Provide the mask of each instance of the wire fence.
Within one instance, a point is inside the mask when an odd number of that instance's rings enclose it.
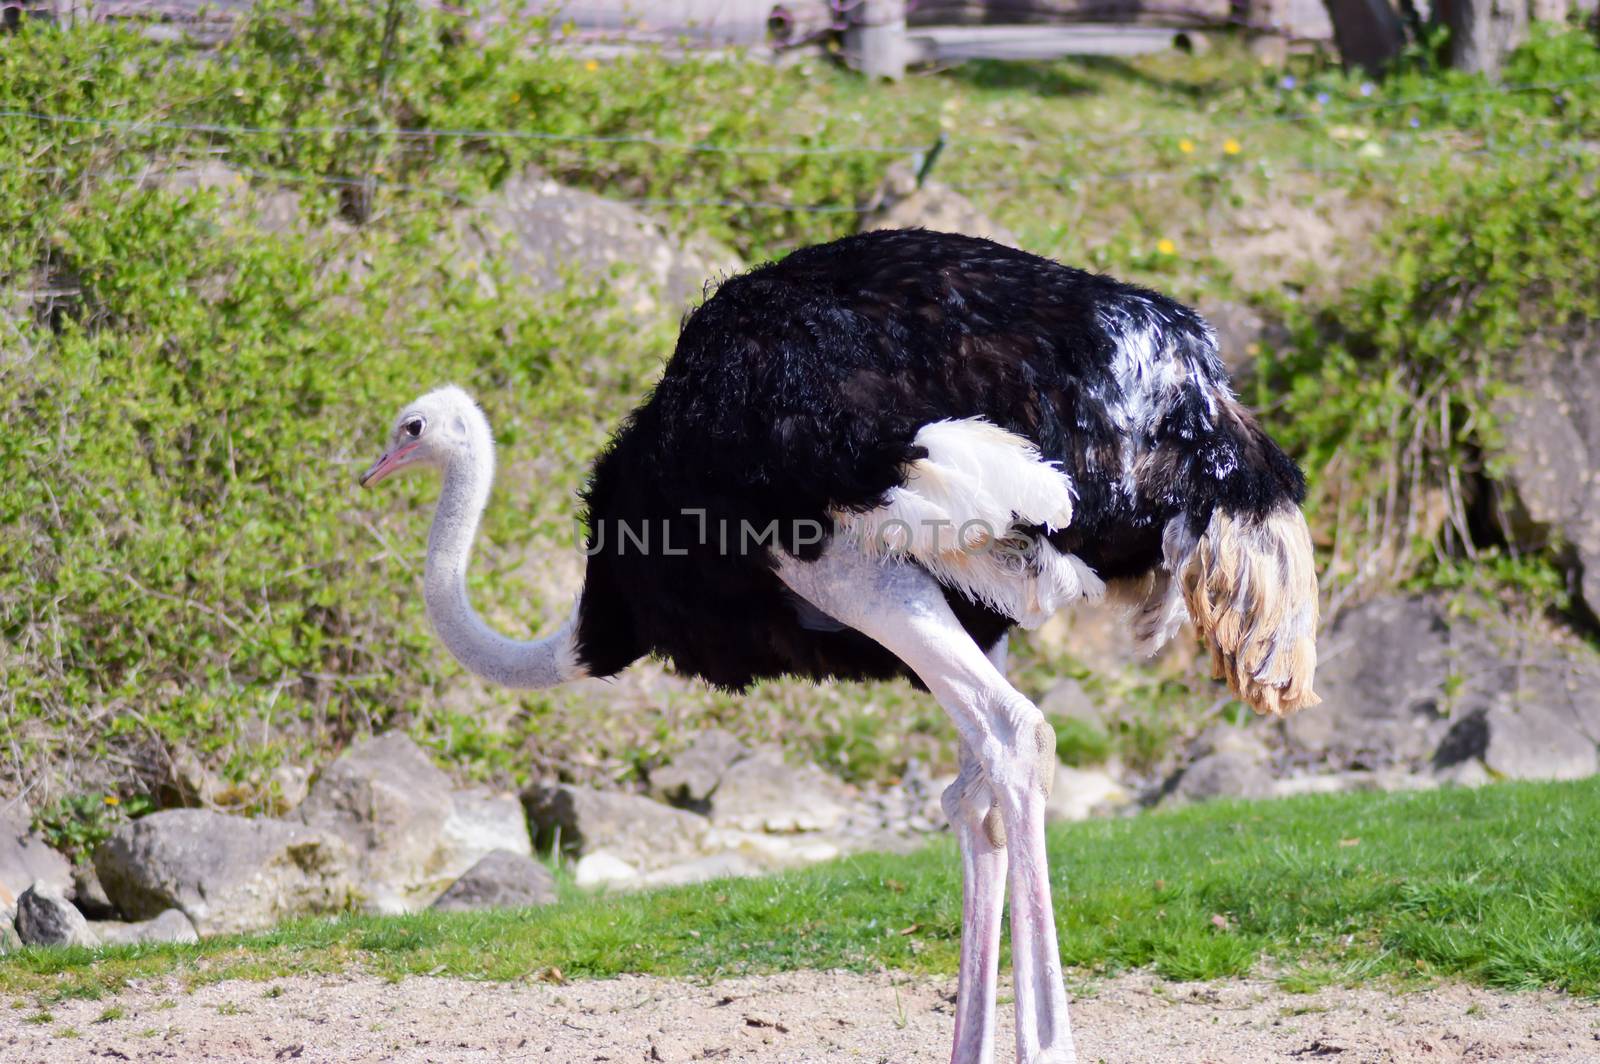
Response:
[[[940,130],[930,142],[822,144],[798,142],[725,144],[639,134],[600,134],[514,129],[347,125],[269,126],[59,114],[40,110],[2,109],[0,123],[30,122],[114,130],[134,134],[159,131],[239,138],[266,137],[282,139],[324,137],[391,139],[403,143],[445,140],[516,141],[582,146],[634,146],[674,152],[736,156],[880,156],[911,161],[917,168],[919,185],[928,175],[933,161],[952,149],[1004,146],[1061,147],[1072,152],[1130,142],[1184,138],[1190,131],[1174,127],[1117,131],[1056,139],[983,136]],[[1565,89],[1600,84],[1600,75],[1567,79],[1497,84],[1396,98],[1333,104],[1320,102],[1313,108],[1220,122],[1210,136],[1226,143],[1247,132],[1276,127],[1315,125],[1469,99],[1543,92],[1557,94]],[[1179,181],[1217,172],[1215,162],[1201,162],[1185,167],[1143,167],[1121,170],[1087,170],[1058,177],[1007,181],[952,181],[948,186],[959,192],[997,192],[1052,188],[1077,190],[1097,184],[1144,180]],[[806,214],[862,214],[876,209],[871,204],[826,202],[812,203],[736,198],[611,197],[615,201],[643,209],[772,211]],[[233,171],[263,180],[437,195],[460,202],[461,191],[438,184],[395,181],[369,176],[306,173],[230,164]],[[1276,173],[1341,173],[1382,170],[1412,163],[1426,153],[1416,152],[1354,164],[1302,164],[1272,167]],[[1488,144],[1454,149],[1456,158],[1507,156],[1532,152],[1531,146]],[[1390,132],[1387,143],[1419,143],[1432,133],[1416,130]],[[67,172],[59,167],[0,167],[35,175]],[[1567,154],[1595,154],[1593,146],[1560,147]],[[218,159],[222,154],[214,143],[206,147],[205,156]],[[124,180],[144,180],[146,175],[121,175]]]

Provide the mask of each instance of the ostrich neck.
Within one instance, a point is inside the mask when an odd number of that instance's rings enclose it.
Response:
[[[466,573],[480,518],[488,499],[493,478],[493,451],[460,457],[445,469],[443,487],[430,533],[425,579],[425,600],[430,621],[451,653],[466,669],[495,683],[516,688],[546,688],[583,674],[576,661],[570,621],[547,638],[524,642],[510,639],[492,630],[473,609],[468,597]]]

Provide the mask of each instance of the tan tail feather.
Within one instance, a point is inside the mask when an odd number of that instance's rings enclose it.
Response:
[[[1291,506],[1258,521],[1217,510],[1178,575],[1190,616],[1210,648],[1214,678],[1225,680],[1232,690],[1259,713],[1283,716],[1322,701],[1312,689],[1315,669],[1318,592],[1310,536],[1302,514]]]

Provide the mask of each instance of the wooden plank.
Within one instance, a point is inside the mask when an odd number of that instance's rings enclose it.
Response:
[[[921,0],[907,16],[913,28],[925,26],[1049,24],[1093,22],[1119,25],[1138,22],[1156,22],[1175,25],[1223,25],[1236,18],[1239,12],[1232,0]]]
[[[1017,27],[983,26],[917,27],[907,34],[914,54],[920,62],[952,62],[975,59],[1024,60],[1045,60],[1077,55],[1129,56],[1163,51],[1172,48],[1177,31],[1168,28],[1095,24],[1082,24],[1070,26],[1037,26]]]

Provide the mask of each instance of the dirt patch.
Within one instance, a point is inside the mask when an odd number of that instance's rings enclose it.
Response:
[[[1266,197],[1235,210],[1221,224],[1211,250],[1238,280],[1259,291],[1288,284],[1305,289],[1320,299],[1333,296],[1350,280],[1364,274],[1370,268],[1373,238],[1387,217],[1382,203],[1286,175]]]
[[[100,1061],[503,1062],[683,1062],[699,1060],[785,1062],[929,1062],[946,1060],[952,1028],[954,981],[884,973],[802,972],[701,984],[638,976],[560,986],[541,983],[502,984],[416,977],[395,983],[364,975],[221,982],[187,991],[177,979],[154,980],[98,1001],[68,1001],[50,1007],[47,1021],[31,1006],[0,1011],[0,1058],[12,1064]],[[1572,1062],[1600,1060],[1600,1005],[1550,993],[1511,994],[1453,985],[1409,993],[1336,989],[1294,996],[1257,980],[1175,985],[1138,973],[1077,986],[1073,1010],[1080,1060],[1110,1064],[1205,1064],[1209,1062]],[[1010,1060],[1010,1009],[1003,1006],[1000,1060]]]

